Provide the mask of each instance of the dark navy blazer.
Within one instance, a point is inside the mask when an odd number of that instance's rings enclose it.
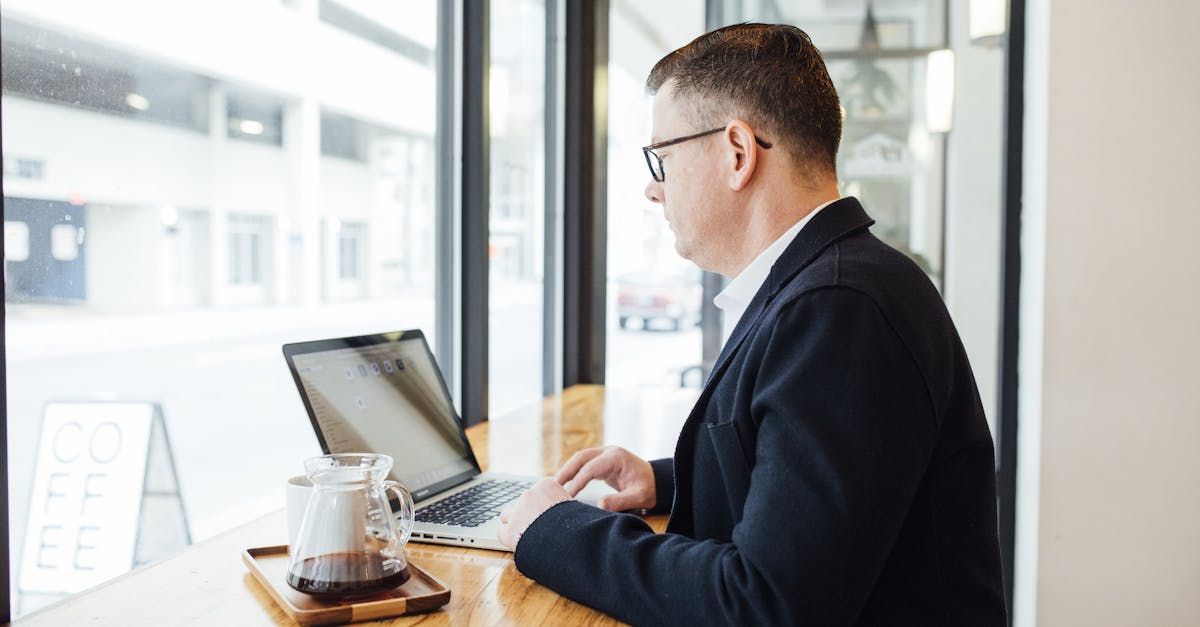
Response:
[[[533,522],[518,544],[514,559],[519,571],[570,598],[634,624],[893,625],[1005,625],[1005,610],[997,528],[993,443],[965,352],[939,293],[915,264],[867,231],[872,222],[856,199],[845,197],[815,215],[777,261],[730,336],[679,438],[673,459],[654,461],[659,511],[671,511],[666,534],[655,534],[638,516],[607,512],[572,500],[556,505]]]

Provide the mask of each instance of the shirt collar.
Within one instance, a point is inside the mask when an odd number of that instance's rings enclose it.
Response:
[[[840,198],[821,204],[792,226],[763,251],[714,298],[714,304],[727,314],[736,312],[739,317],[769,275],[771,268],[800,231],[817,213]],[[727,321],[727,327],[731,329],[737,320]]]

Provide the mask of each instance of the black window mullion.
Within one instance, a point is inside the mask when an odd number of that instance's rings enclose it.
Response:
[[[1015,556],[1016,485],[1018,411],[1018,365],[1021,264],[1020,238],[1021,234],[1023,171],[1024,58],[1025,52],[1025,0],[1010,0],[1005,55],[1004,171],[1003,175],[1002,276],[1001,282],[999,403],[997,427],[997,461],[998,522],[1009,625],[1013,620],[1013,600]]]
[[[470,0],[463,3],[462,171],[461,274],[461,389],[462,419],[467,426],[488,420],[488,374],[489,270],[488,247],[489,217],[489,87],[488,74],[490,62],[489,14],[490,0]]]
[[[607,82],[609,4],[607,0],[591,2],[566,2],[565,31],[564,199],[563,320],[564,386],[579,383],[603,383],[605,374],[606,310],[606,224],[607,106]]]

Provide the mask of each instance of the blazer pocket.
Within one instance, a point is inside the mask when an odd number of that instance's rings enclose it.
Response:
[[[708,423],[708,433],[712,443],[716,459],[724,481],[726,494],[735,522],[740,520],[750,484],[751,468],[743,448],[740,436],[733,421],[724,423]]]

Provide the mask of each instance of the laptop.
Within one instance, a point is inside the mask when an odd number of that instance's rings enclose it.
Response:
[[[416,519],[411,540],[508,551],[497,539],[498,512],[540,478],[482,472],[424,335],[419,329],[287,344],[282,349],[323,453],[373,452],[390,455],[395,462],[390,477],[410,489],[416,508]],[[595,502],[609,488],[595,481],[581,500]]]

